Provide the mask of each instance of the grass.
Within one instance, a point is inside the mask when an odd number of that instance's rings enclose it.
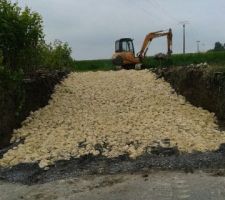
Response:
[[[111,59],[104,59],[102,60],[87,60],[79,61],[75,61],[75,71],[100,71],[100,70],[102,71],[113,70],[113,65]]]
[[[225,50],[220,52],[196,53],[182,54],[176,54],[172,55],[170,59],[165,60],[161,61],[157,60],[152,57],[148,57],[144,60],[144,64],[150,68],[162,67],[179,66],[186,66],[191,64],[195,64],[204,63],[206,62],[211,65],[219,66],[223,68],[225,68]],[[75,64],[75,71],[97,71],[101,70],[104,71],[109,70],[113,70],[114,68],[111,59],[105,59],[101,60],[92,60],[76,61]]]
[[[225,51],[223,52],[217,52],[199,53],[180,54],[175,54],[171,56],[171,58],[167,60],[161,61],[156,60],[151,57],[145,59],[144,64],[151,67],[157,67],[164,66],[162,67],[177,66],[186,66],[192,64],[207,63],[211,65],[220,65],[225,66]]]

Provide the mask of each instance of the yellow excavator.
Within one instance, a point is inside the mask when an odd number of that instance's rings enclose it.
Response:
[[[155,38],[166,36],[167,38],[167,47],[168,47],[167,51],[167,55],[170,56],[172,53],[172,37],[173,39],[172,29],[168,29],[170,30],[165,30],[154,32],[147,34],[142,45],[142,47],[139,53],[137,53],[137,57],[135,57],[135,52],[133,43],[133,39],[129,38],[122,38],[116,41],[115,44],[115,53],[113,54],[112,61],[114,65],[118,68],[131,69],[136,68],[140,68],[142,62],[146,55],[150,45],[151,41]]]

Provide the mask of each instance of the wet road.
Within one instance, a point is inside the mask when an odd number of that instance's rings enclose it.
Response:
[[[220,176],[220,177],[213,176],[209,174],[198,172],[192,174],[188,174],[177,172],[155,172],[157,173],[141,174],[135,174],[131,175],[126,174],[106,176],[88,176],[80,178],[76,178],[47,183],[40,185],[27,186],[19,184],[13,184],[4,182],[0,182],[0,200],[14,200],[23,199],[28,200],[32,199],[50,200],[55,199],[64,200],[90,200],[88,199],[97,200],[105,199],[110,200],[184,200],[188,199],[193,200],[225,200],[225,177]]]

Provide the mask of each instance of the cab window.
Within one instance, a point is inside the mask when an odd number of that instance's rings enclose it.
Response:
[[[122,51],[129,51],[129,49],[127,41],[123,41],[122,44]]]
[[[134,53],[133,42],[131,41],[128,42],[129,51],[133,53]]]
[[[118,41],[116,41],[115,46],[115,50],[116,52],[120,52],[120,42]]]
[[[132,41],[123,41],[122,44],[122,50],[128,52],[132,52],[133,54],[133,45]]]

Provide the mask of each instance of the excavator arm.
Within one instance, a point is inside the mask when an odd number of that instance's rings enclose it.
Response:
[[[170,28],[169,31],[162,31],[152,32],[147,35],[146,36],[142,46],[141,51],[137,54],[140,60],[141,60],[145,57],[148,50],[148,48],[152,40],[155,38],[166,36],[167,36],[167,45],[168,49],[167,54],[170,55],[171,55],[172,51],[172,40],[173,34],[172,36],[172,31]]]

